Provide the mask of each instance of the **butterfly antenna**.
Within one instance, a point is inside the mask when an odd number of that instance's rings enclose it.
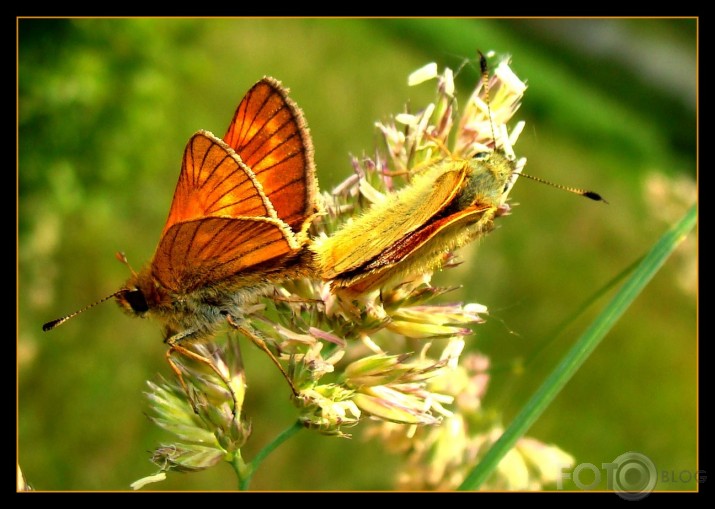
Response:
[[[604,199],[601,195],[595,192],[578,188],[571,187],[553,183],[549,181],[542,178],[522,173],[521,172],[520,176],[569,192],[577,194],[596,201],[601,201],[608,204],[608,201]]]
[[[544,179],[520,172],[520,176],[563,190],[583,196],[595,201],[601,201],[607,204],[609,203],[599,194],[595,192],[578,188],[571,187],[553,183]],[[491,127],[495,150],[496,150],[496,138],[489,97],[489,82],[488,67],[486,58],[482,52],[478,51],[480,59],[480,68],[482,76],[483,86],[485,90],[485,100]]]
[[[70,319],[87,310],[110,299],[115,297],[119,295],[126,290],[120,290],[106,297],[70,314],[60,318],[48,322],[43,325],[43,331],[49,331],[64,323]]]
[[[482,81],[485,92],[485,102],[487,107],[487,111],[490,122],[491,131],[494,144],[494,150],[496,150],[497,145],[493,119],[491,111],[489,93],[489,76],[487,60],[483,53],[478,50],[479,56],[480,68]]]

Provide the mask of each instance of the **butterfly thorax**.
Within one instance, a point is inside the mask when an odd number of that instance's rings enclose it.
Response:
[[[502,203],[509,184],[516,167],[515,161],[509,158],[500,151],[486,152],[478,154],[473,158],[467,161],[468,168],[463,187],[460,191],[454,202],[458,210],[463,210],[470,206],[477,204],[488,206],[498,207]]]
[[[256,284],[250,287],[237,288],[228,282],[221,283],[188,292],[178,292],[165,288],[151,273],[150,266],[130,278],[125,285],[123,290],[118,293],[116,299],[125,312],[133,316],[154,318],[163,323],[165,340],[175,336],[192,341],[204,339],[213,334],[226,320],[226,315],[237,317],[244,315],[246,306],[253,302],[267,285]]]

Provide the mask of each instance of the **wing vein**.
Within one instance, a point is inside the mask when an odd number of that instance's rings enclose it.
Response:
[[[237,152],[239,151],[238,147],[240,147],[243,141],[244,134],[246,131],[245,129],[248,116],[248,108],[256,89],[255,85],[249,91],[240,105],[244,106],[241,122],[241,126],[237,133],[241,138],[236,140],[235,148]],[[251,120],[249,120],[249,128]]]
[[[250,249],[237,253],[234,257],[220,263],[216,266],[222,266],[231,263],[240,258],[251,254],[261,249],[273,245],[285,239],[281,238],[279,239],[274,239],[270,241],[264,243],[259,246],[256,246]]]
[[[274,115],[271,115],[267,121],[258,127],[254,127],[256,120],[262,117],[261,113],[268,103],[273,94],[274,93],[269,93],[263,100],[260,105],[257,109],[256,114],[250,119],[246,132],[250,132],[251,130],[255,128],[256,130],[250,139],[255,139],[256,135],[261,131],[267,122],[269,120],[273,118]],[[242,137],[241,142],[242,143],[238,143],[236,151],[240,153],[242,148],[245,146],[242,142],[244,141]],[[247,103],[247,110],[250,99]],[[242,133],[244,132],[242,127]]]
[[[273,140],[276,133],[277,133],[287,125],[293,121],[293,117],[290,117],[272,132],[268,134],[262,142],[249,153],[242,152],[242,153],[246,160],[250,160],[252,156],[262,149],[269,141]],[[262,126],[255,132],[253,139],[254,139],[269,125],[271,120],[277,116],[282,111],[287,108],[284,106],[274,112],[270,117],[266,119]],[[293,132],[290,136],[286,137],[278,144],[261,157],[257,162],[262,160],[278,148],[293,138],[294,138],[297,133]]]

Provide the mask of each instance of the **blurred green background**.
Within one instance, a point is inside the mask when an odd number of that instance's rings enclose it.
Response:
[[[407,100],[416,107],[433,98],[433,85],[407,88],[407,74],[432,60],[455,69],[479,50],[512,55],[512,69],[529,84],[519,116],[528,122],[515,151],[528,159],[527,172],[561,184],[593,189],[603,194],[611,204],[595,203],[522,179],[511,194],[514,210],[485,241],[461,251],[466,264],[440,275],[438,281],[465,284],[453,297],[488,305],[491,316],[469,343],[492,357],[495,369],[485,404],[509,421],[607,300],[603,298],[565,329],[558,325],[644,253],[696,198],[696,105],[697,21],[692,19],[521,20],[419,19],[19,19],[19,115],[18,461],[31,484],[39,490],[126,490],[131,482],[155,471],[147,452],[169,438],[145,418],[144,381],[169,372],[157,323],[127,317],[109,302],[46,334],[40,325],[116,291],[129,275],[113,254],[122,249],[136,269],[151,257],[168,212],[185,143],[200,128],[223,134],[243,93],[265,74],[281,79],[305,113],[313,136],[321,188],[328,190],[351,173],[349,155],[373,154],[378,139],[372,124],[402,110]],[[692,233],[528,435],[558,445],[581,461],[600,466],[631,450],[648,455],[660,471],[691,472],[697,469],[697,419],[696,236]],[[400,463],[376,442],[364,440],[359,426],[350,441],[303,431],[269,457],[254,478],[253,490],[388,490]],[[287,387],[268,359],[253,347],[245,345],[249,391],[246,408],[255,432],[244,452],[247,459],[295,418]],[[235,489],[234,475],[226,464],[203,473],[172,476],[152,489]],[[474,66],[467,66],[456,81],[462,104],[478,78]],[[656,489],[693,490],[692,482],[660,483]]]

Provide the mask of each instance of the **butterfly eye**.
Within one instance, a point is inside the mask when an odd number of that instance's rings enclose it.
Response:
[[[489,152],[479,152],[473,156],[473,159],[480,160],[484,160],[488,158],[489,156]]]
[[[148,311],[149,307],[145,297],[141,290],[137,289],[124,292],[124,297],[127,302],[135,312],[140,313]]]

